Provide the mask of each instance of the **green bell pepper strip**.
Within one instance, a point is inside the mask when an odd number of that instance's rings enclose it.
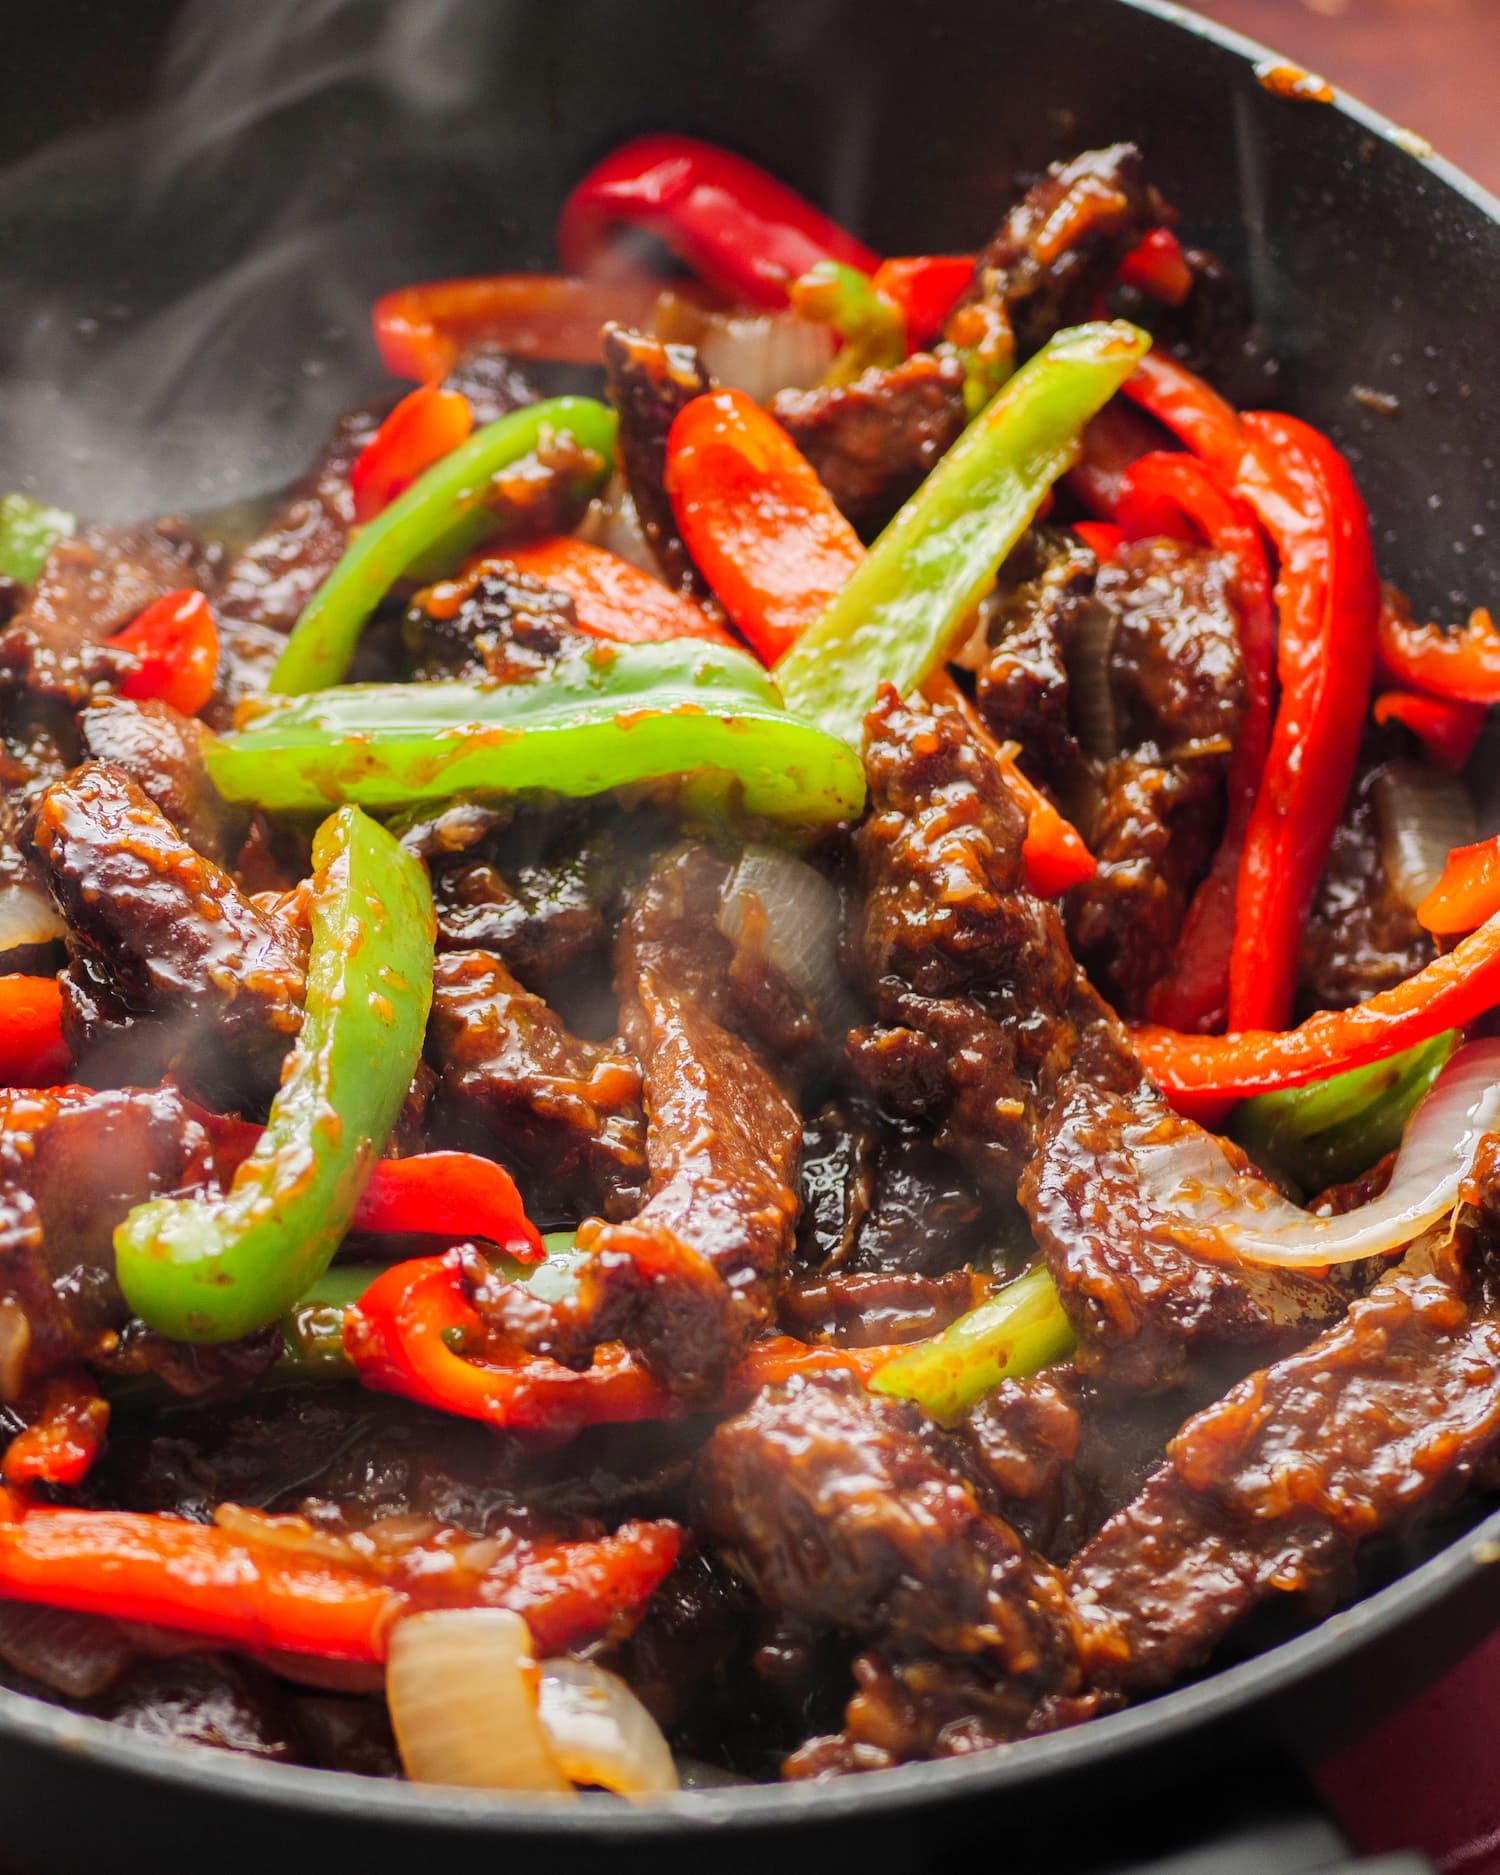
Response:
[[[1386,1059],[1306,1085],[1255,1096],[1238,1104],[1230,1123],[1231,1135],[1258,1157],[1269,1159],[1311,1192],[1352,1179],[1398,1147],[1408,1119],[1459,1044],[1458,1032],[1448,1031]]]
[[[876,541],[867,556],[825,610],[778,662],[774,672],[787,707],[858,747],[865,715],[885,682],[906,693],[918,685],[939,665],[955,634],[988,590],[1002,561],[1020,538],[1052,484],[1076,460],[1082,428],[1129,376],[1150,344],[1149,336],[1126,323],[1084,325],[1061,332],[1018,371],[972,423]]]
[[[360,1192],[389,1136],[418,1064],[432,992],[435,919],[425,871],[383,828],[352,806],[326,819],[313,841],[312,936],[303,1023],[260,1140],[222,1197],[157,1199],[134,1208],[115,1233],[116,1271],[125,1299],[148,1326],[180,1342],[216,1342],[242,1338],[282,1316],[324,1272],[350,1223]]]
[[[35,580],[53,547],[76,532],[76,518],[67,512],[46,505],[18,492],[13,492],[0,497],[0,575],[28,585]]]
[[[352,686],[269,707],[240,732],[205,746],[214,785],[227,797],[277,811],[315,810],[348,799],[374,811],[391,811],[468,793],[507,794],[535,789],[580,798],[625,785],[710,771],[734,776],[747,812],[810,826],[856,816],[864,800],[864,773],[853,750],[782,708],[775,683],[754,658],[733,649],[685,639],[628,646],[600,645],[562,661],[530,683],[505,685],[450,683]]]
[[[548,434],[569,433],[591,460],[574,491],[581,505],[597,492],[612,466],[616,425],[615,413],[593,399],[561,396],[540,402],[485,426],[415,480],[408,489],[355,535],[348,549],[301,614],[271,675],[271,690],[297,696],[338,682],[346,669],[366,621],[395,582],[419,564],[426,573],[443,560],[453,563],[503,525],[504,517],[488,505],[493,477],[539,448]]]
[[[900,307],[877,291],[870,276],[850,266],[831,260],[819,261],[788,289],[791,305],[802,318],[831,326],[844,343],[820,382],[827,387],[849,384],[868,368],[898,366],[906,352],[905,320]]]
[[[868,1381],[869,1390],[914,1402],[935,1418],[946,1422],[957,1418],[1004,1379],[1030,1375],[1068,1356],[1074,1345],[1074,1335],[1049,1272],[1041,1265],[1014,1279],[931,1339],[918,1344],[881,1367]]]

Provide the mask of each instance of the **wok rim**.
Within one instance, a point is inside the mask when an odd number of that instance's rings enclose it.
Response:
[[[682,1793],[637,1806],[594,1794],[570,1801],[430,1786],[264,1761],[202,1746],[143,1738],[112,1721],[78,1713],[0,1686],[0,1749],[8,1738],[172,1790],[213,1798],[248,1799],[269,1810],[478,1838],[534,1837],[545,1832],[570,1842],[676,1843],[730,1830],[760,1836],[968,1801],[1114,1764],[1252,1708],[1338,1665],[1473,1584],[1500,1562],[1500,1507],[1421,1564],[1300,1635],[1188,1685],[1063,1731],[957,1757],[812,1783],[756,1784]],[[1395,147],[1401,160],[1421,169],[1499,226],[1500,198],[1387,117],[1334,84],[1332,102],[1288,102],[1286,108],[1334,110]],[[1285,60],[1263,43],[1168,0],[1114,0],[1253,65]]]

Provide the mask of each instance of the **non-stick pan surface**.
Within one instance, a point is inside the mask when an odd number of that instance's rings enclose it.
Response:
[[[1500,204],[1359,105],[1286,102],[1256,82],[1260,49],[1157,0],[697,0],[257,0],[256,6],[10,0],[4,24],[10,57],[0,132],[0,477],[102,515],[210,505],[286,481],[309,458],[331,414],[382,382],[364,324],[368,300],[401,280],[549,263],[549,226],[565,188],[590,159],[634,130],[669,127],[713,136],[769,163],[889,253],[968,247],[986,235],[1019,174],[1092,143],[1136,137],[1190,232],[1241,269],[1284,371],[1275,397],[1331,432],[1353,459],[1373,512],[1382,567],[1427,614],[1450,615],[1500,594],[1494,454],[1500,423],[1492,309],[1500,295]],[[1065,1875],[1285,1798],[1266,1754],[1328,1747],[1413,1692],[1500,1617],[1500,1521],[1474,1509],[1446,1530],[1445,1546],[1317,1629],[1134,1710],[1003,1751],[822,1786],[708,1791],[642,1810],[590,1799],[562,1809],[354,1780],[155,1744],[10,1693],[0,1693],[0,1861],[49,1872],[207,1858],[218,1870],[338,1857],[367,1875],[437,1857],[548,1856],[548,1866],[752,1868],[777,1855],[844,1856],[910,1870],[1023,1857]],[[1331,1837],[1292,1833],[1243,1867],[1324,1867]],[[1356,386],[1399,400],[1396,416],[1372,412]]]

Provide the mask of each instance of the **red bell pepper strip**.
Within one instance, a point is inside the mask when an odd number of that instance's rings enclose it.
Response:
[[[1450,631],[1433,624],[1415,624],[1403,597],[1389,586],[1383,596],[1379,625],[1379,654],[1384,672],[1400,686],[1437,696],[1487,705],[1500,702],[1500,635],[1487,608],[1476,609],[1464,627]]]
[[[1449,937],[1474,931],[1500,911],[1500,835],[1491,839],[1452,850],[1440,879],[1418,906],[1416,915],[1422,926],[1436,936]]]
[[[1247,833],[1265,769],[1273,721],[1275,637],[1270,575],[1253,512],[1194,457],[1182,453],[1152,452],[1135,462],[1125,475],[1118,516],[1126,533],[1145,538],[1177,525],[1228,557],[1234,566],[1246,703],[1226,781],[1227,809],[1225,830],[1209,872],[1190,904],[1173,958],[1148,999],[1151,1020],[1189,1031],[1223,1026],[1228,1009],[1231,959],[1235,936],[1237,883]]]
[[[521,1263],[538,1262],[545,1254],[540,1233],[526,1215],[519,1192],[509,1174],[496,1162],[465,1151],[437,1151],[378,1162],[356,1207],[351,1228],[377,1234],[417,1233],[480,1237]]]
[[[484,563],[501,562],[571,596],[578,627],[587,633],[619,643],[642,643],[695,637],[737,647],[736,642],[690,598],[674,592],[658,579],[602,547],[567,536],[554,536],[507,550],[501,555],[485,556]]]
[[[635,328],[649,325],[661,287],[658,281],[624,278],[604,282],[541,274],[513,274],[408,285],[381,296],[372,309],[374,335],[384,366],[395,376],[431,382],[445,377],[467,350],[494,345],[516,356],[587,365],[601,363],[600,333],[611,319]]]
[[[766,664],[773,666],[849,579],[864,557],[862,544],[809,463],[774,418],[741,391],[727,390],[696,397],[679,412],[669,431],[664,480],[681,537],[735,625]]]
[[[1102,408],[1083,429],[1079,461],[1064,476],[1065,486],[1092,515],[1114,523],[1125,492],[1125,475],[1137,459],[1160,448],[1166,439],[1160,427],[1150,422],[1129,403],[1116,398]]]
[[[22,1401],[21,1408],[31,1422],[11,1440],[0,1463],[0,1471],[8,1485],[23,1486],[39,1482],[72,1487],[82,1482],[102,1446],[109,1421],[109,1408],[85,1367],[71,1367],[56,1371],[42,1382],[36,1402]]]
[[[1081,521],[1073,523],[1073,531],[1094,553],[1101,565],[1111,563],[1117,556],[1126,539],[1123,529],[1113,523],[1104,521]]]
[[[62,1007],[61,988],[55,978],[15,975],[0,976],[0,1087],[51,1088],[68,1070],[72,1057],[63,1039],[61,1023]]]
[[[197,589],[181,589],[156,600],[108,641],[133,655],[139,665],[120,682],[121,694],[135,701],[159,700],[192,717],[207,704],[213,690],[218,668],[219,648],[217,629],[206,597]]]
[[[770,308],[785,306],[788,285],[828,258],[873,275],[879,258],[782,182],[744,158],[701,140],[665,133],[634,138],[601,161],[576,185],[564,204],[557,227],[557,246],[564,264],[574,274],[596,273],[606,267],[613,236],[621,226],[638,229],[660,240],[689,269],[732,300]]]
[[[1217,1036],[1188,1035],[1148,1026],[1136,1030],[1132,1038],[1144,1069],[1174,1104],[1201,1099],[1232,1099],[1299,1085],[1383,1059],[1452,1028],[1461,1028],[1500,1003],[1500,917],[1492,917],[1455,947],[1406,981],[1347,1010],[1319,1012],[1291,1031],[1249,1030]]]
[[[382,1661],[391,1624],[406,1612],[429,1606],[504,1605],[524,1614],[541,1651],[552,1652],[602,1628],[649,1596],[674,1564],[681,1537],[672,1524],[632,1522],[601,1540],[544,1545],[520,1544],[484,1575],[454,1579],[452,1573],[402,1582],[320,1554],[242,1538],[225,1529],[152,1514],[55,1508],[0,1493],[0,1594],[6,1598],[167,1627],[252,1652],[278,1651],[356,1662]]]
[[[1158,301],[1173,307],[1180,306],[1192,291],[1194,277],[1177,236],[1170,229],[1159,227],[1148,232],[1121,263],[1117,277],[1121,283],[1135,287]]]
[[[344,1347],[363,1384],[459,1416],[506,1428],[566,1434],[585,1426],[677,1418],[685,1411],[681,1401],[666,1391],[635,1356],[613,1342],[597,1348],[590,1368],[578,1372],[529,1353],[481,1363],[455,1350],[454,1342],[483,1345],[484,1325],[465,1293],[462,1267],[454,1257],[432,1257],[398,1264],[377,1278],[345,1315]],[[850,1350],[807,1346],[783,1335],[755,1344],[725,1384],[726,1404],[746,1398],[763,1386],[798,1372],[836,1370],[868,1374],[897,1352],[890,1348]]]
[[[1455,774],[1466,766],[1486,720],[1489,706],[1450,698],[1434,697],[1411,691],[1389,691],[1376,698],[1372,711],[1377,724],[1399,721],[1421,740],[1432,762]]]
[[[349,475],[356,520],[362,524],[371,520],[417,479],[419,475],[467,439],[473,427],[473,412],[466,395],[426,383],[398,401],[354,463]]]
[[[1131,378],[1122,386],[1123,394],[1174,433],[1231,484],[1237,476],[1245,446],[1239,414],[1206,383],[1167,354],[1154,348],[1142,358]]]
[[[953,308],[973,277],[974,258],[972,254],[890,258],[880,263],[871,280],[874,291],[900,308],[905,323],[908,352],[923,349],[939,338]]]
[[[945,668],[933,674],[923,687],[928,700],[961,713],[974,739],[992,755],[1009,792],[1028,817],[1022,850],[1026,888],[1036,896],[1053,897],[1095,876],[1098,865],[1079,833],[1016,765],[1021,746],[1014,742],[998,743],[950,673]]]
[[[1280,623],[1277,662],[1281,693],[1262,782],[1249,820],[1238,879],[1228,1018],[1231,1030],[1282,1026],[1291,1017],[1302,928],[1355,768],[1373,677],[1379,592],[1368,518],[1347,463],[1327,439],[1295,418],[1252,412],[1241,420],[1247,444],[1236,486],[1275,544],[1281,564],[1276,593]]]

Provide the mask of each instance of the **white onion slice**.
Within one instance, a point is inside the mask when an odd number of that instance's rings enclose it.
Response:
[[[0,1600],[0,1660],[68,1698],[90,1698],[110,1687],[138,1655],[127,1632],[111,1618]]]
[[[1214,1233],[1229,1256],[1251,1264],[1316,1268],[1400,1250],[1451,1211],[1483,1137],[1500,1125],[1500,1038],[1468,1044],[1456,1052],[1410,1120],[1384,1194],[1339,1216],[1314,1216],[1293,1204],[1267,1182],[1238,1168],[1216,1136],[1199,1129],[1137,1150],[1136,1161],[1143,1186],[1170,1216]]]
[[[1409,909],[1414,911],[1439,880],[1451,849],[1472,843],[1476,837],[1475,811],[1468,790],[1458,777],[1416,762],[1393,762],[1377,773],[1370,787],[1378,823],[1382,861],[1397,897]]]
[[[790,311],[750,313],[724,312],[706,309],[668,290],[659,300],[654,321],[655,332],[663,339],[694,345],[705,368],[722,387],[738,389],[764,404],[779,390],[812,388],[820,382],[833,360],[838,345],[830,326],[804,319]]]
[[[661,578],[661,568],[643,532],[632,496],[621,475],[617,472],[601,495],[592,500],[574,533],[577,538],[605,549],[655,578]]]
[[[576,1784],[594,1786],[628,1796],[659,1794],[679,1788],[678,1774],[666,1739],[642,1703],[624,1681],[591,1662],[558,1657],[542,1664],[537,1709],[551,1752],[560,1769]]]
[[[747,846],[730,879],[718,914],[718,927],[735,945],[752,939],[762,931],[765,957],[812,1009],[828,1037],[837,1039],[858,1023],[859,1015],[839,961],[843,907],[836,887],[808,863],[773,847]]]
[[[537,1713],[536,1671],[529,1628],[519,1615],[500,1609],[452,1609],[407,1616],[392,1628],[386,1666],[387,1701],[402,1765],[411,1781],[501,1790],[570,1793],[572,1788],[551,1754]]]
[[[0,887],[0,954],[19,948],[43,944],[65,936],[67,928],[48,897],[39,887],[26,882],[11,882]]]

